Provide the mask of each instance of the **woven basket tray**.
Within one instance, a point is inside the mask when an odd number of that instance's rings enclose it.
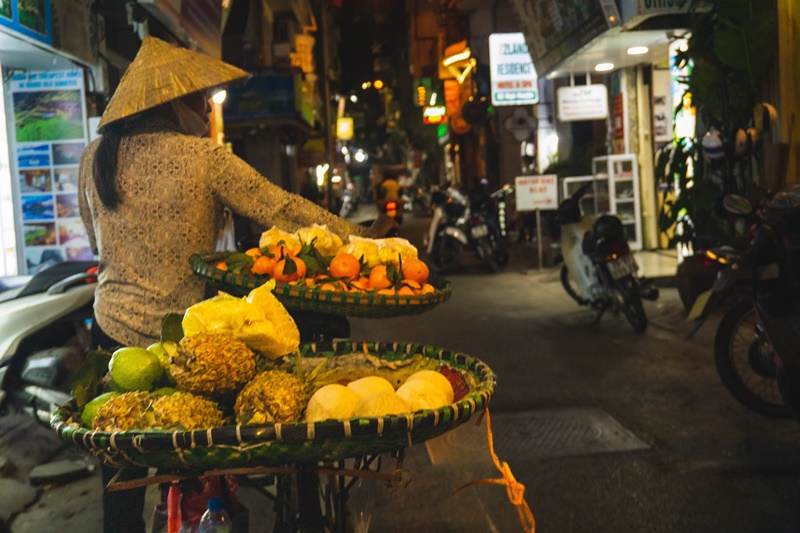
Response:
[[[366,343],[369,354],[388,360],[401,360],[420,354],[474,375],[480,384],[460,401],[434,410],[423,410],[401,415],[304,423],[226,426],[214,429],[187,431],[132,430],[113,433],[93,431],[68,422],[75,405],[70,404],[56,411],[51,420],[51,426],[62,441],[88,451],[105,463],[118,466],[129,465],[168,468],[205,470],[227,468],[269,466],[339,460],[391,451],[428,440],[458,426],[486,407],[494,391],[496,377],[489,367],[475,357],[430,346],[406,343]],[[307,356],[337,356],[360,352],[364,342],[336,341],[324,344],[311,344]]]
[[[432,274],[429,278],[429,282],[434,288],[434,292],[420,295],[380,295],[373,291],[367,292],[323,291],[317,287],[311,288],[281,283],[277,283],[273,293],[287,309],[314,311],[338,315],[367,318],[384,318],[422,313],[449,299],[452,291],[451,283],[444,279]],[[217,252],[209,254],[193,254],[189,259],[192,270],[215,288],[235,296],[245,296],[253,289],[267,282],[267,277],[255,275],[243,275],[217,269],[215,265],[229,256],[231,252]]]

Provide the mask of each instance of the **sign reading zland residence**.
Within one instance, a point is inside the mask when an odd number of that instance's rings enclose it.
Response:
[[[530,105],[538,103],[539,99],[537,74],[531,59],[523,33],[496,33],[489,36],[490,67],[491,73],[491,91],[492,105],[497,106],[524,105]]]

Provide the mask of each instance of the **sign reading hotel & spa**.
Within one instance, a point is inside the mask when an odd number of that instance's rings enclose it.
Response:
[[[522,105],[532,105],[539,102],[538,85],[538,79],[523,33],[494,33],[489,36],[490,75],[491,79],[491,97],[492,105],[499,106]]]
[[[595,120],[605,119],[609,113],[607,87],[602,84],[593,84],[591,85],[570,86],[560,87],[557,91],[557,117],[559,121],[567,122],[572,121]]]

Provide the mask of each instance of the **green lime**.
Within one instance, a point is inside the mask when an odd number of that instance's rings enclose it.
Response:
[[[152,391],[153,393],[154,394],[164,396],[169,396],[179,391],[177,389],[173,387],[161,387]]]
[[[111,377],[122,390],[129,391],[137,390],[150,391],[163,376],[163,371],[157,355],[147,349],[139,347],[123,347],[114,352],[109,363],[109,372]]]
[[[159,341],[148,346],[147,349],[155,354],[158,358],[161,366],[164,372],[165,382],[168,385],[174,385],[175,382],[170,373],[170,358],[177,355],[177,344],[170,341]]]
[[[107,392],[98,396],[86,404],[81,415],[82,422],[87,427],[92,427],[92,422],[100,408],[101,407],[110,400],[120,395],[120,392]]]

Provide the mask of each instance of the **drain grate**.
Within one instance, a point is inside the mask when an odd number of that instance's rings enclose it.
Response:
[[[492,415],[492,431],[495,448],[499,454],[529,458],[545,458],[642,450],[650,448],[603,410],[589,408],[577,408]],[[427,443],[428,452],[434,464],[468,459],[472,461],[476,455],[487,456],[488,443],[484,424],[478,425],[467,423]]]

